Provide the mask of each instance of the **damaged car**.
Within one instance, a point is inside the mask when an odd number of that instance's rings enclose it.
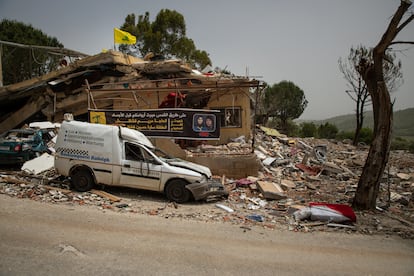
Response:
[[[27,161],[32,159],[47,151],[48,149],[46,144],[43,138],[44,134],[43,130],[28,128],[21,129],[14,129],[7,131],[0,135],[0,165],[20,165]]]

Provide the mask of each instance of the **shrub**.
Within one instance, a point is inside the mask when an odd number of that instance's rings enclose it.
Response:
[[[407,140],[401,137],[394,137],[396,138],[392,140],[391,145],[391,150],[410,150],[412,153],[413,146],[414,148],[414,143]],[[410,147],[412,147],[411,151],[410,148]]]
[[[317,129],[316,125],[312,122],[305,122],[300,125],[300,136],[303,137],[315,137],[317,134]]]
[[[288,120],[287,123],[287,135],[291,137],[295,137],[300,136],[301,129],[300,128],[296,123],[291,120]]]
[[[324,124],[319,126],[318,129],[318,137],[321,138],[332,139],[336,138],[337,132],[338,134],[338,129],[335,125],[328,122],[327,122]]]
[[[348,139],[352,141],[354,137],[354,132],[350,131],[342,131],[338,133],[336,139],[341,140],[343,140]]]
[[[371,144],[371,143],[373,139],[373,133],[372,129],[368,128],[363,128],[360,130],[360,134],[359,137],[358,142],[362,142],[368,145]]]
[[[408,147],[408,149],[410,153],[414,153],[414,141],[411,141]]]

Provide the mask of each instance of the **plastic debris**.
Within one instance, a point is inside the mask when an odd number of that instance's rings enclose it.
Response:
[[[215,206],[224,210],[230,213],[234,212],[235,211],[231,208],[227,206],[220,204],[216,204]]]
[[[264,220],[262,216],[261,215],[253,214],[254,215],[250,215],[246,216],[246,218],[251,220],[259,222],[263,222]]]

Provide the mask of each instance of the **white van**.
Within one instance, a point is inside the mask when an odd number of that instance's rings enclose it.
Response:
[[[89,123],[70,120],[64,120],[61,125],[56,142],[55,168],[59,174],[70,177],[72,186],[75,190],[83,192],[92,189],[95,184],[101,184],[115,186],[122,186],[162,192],[171,200],[177,202],[186,202],[192,198],[196,200],[205,199],[210,196],[228,196],[227,192],[221,183],[212,179],[212,175],[210,169],[204,166],[171,157],[155,147],[147,137],[138,131],[123,127]]]

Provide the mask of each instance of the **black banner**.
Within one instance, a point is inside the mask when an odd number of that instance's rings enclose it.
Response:
[[[165,137],[185,139],[218,140],[220,137],[220,112],[217,110],[175,109],[160,109],[138,110],[128,110],[124,111],[116,110],[88,110],[89,122],[94,123],[98,123],[112,125],[120,125],[137,130],[149,137]]]

